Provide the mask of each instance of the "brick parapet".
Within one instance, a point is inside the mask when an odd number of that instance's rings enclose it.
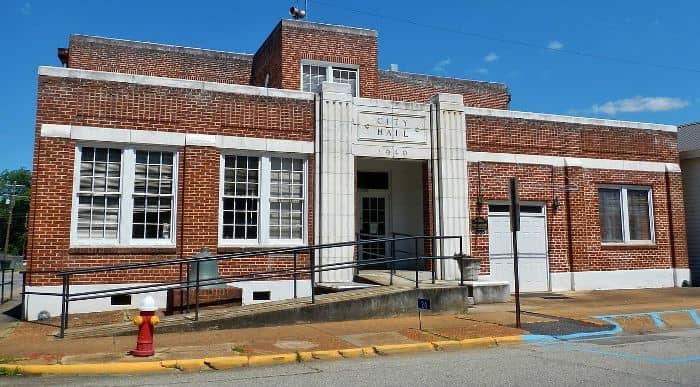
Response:
[[[511,153],[554,156],[665,162],[670,163],[678,163],[677,134],[672,132],[604,126],[586,125],[562,122],[552,122],[522,119],[468,115],[466,119],[468,150],[477,152]]]
[[[250,81],[253,59],[252,55],[157,44],[79,35],[72,35],[70,39],[68,67],[80,69],[155,76],[173,78],[248,85]]]

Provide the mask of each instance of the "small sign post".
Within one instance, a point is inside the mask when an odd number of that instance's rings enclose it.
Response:
[[[520,206],[518,188],[518,177],[512,177],[509,182],[510,200],[510,222],[512,237],[513,263],[514,267],[514,282],[515,290],[516,312],[516,327],[521,329],[520,308],[519,275],[517,233],[520,229]]]
[[[418,298],[417,303],[418,310],[419,326],[419,330],[422,330],[422,326],[421,311],[424,310],[430,310],[431,306],[430,299],[420,298]]]

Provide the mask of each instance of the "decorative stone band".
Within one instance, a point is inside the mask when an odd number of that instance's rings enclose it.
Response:
[[[309,141],[285,140],[245,137],[167,132],[127,129],[77,126],[71,125],[41,124],[41,136],[45,137],[64,138],[81,141],[92,141],[133,144],[176,146],[198,146],[215,147],[223,149],[231,149],[310,154],[314,152],[314,143]]]
[[[655,172],[680,172],[680,165],[673,163],[605,159],[583,158],[575,158],[555,156],[504,153],[478,152],[467,151],[467,161],[472,162],[482,161],[487,162],[517,164],[549,165],[557,167],[579,167],[590,169],[627,170],[632,171]]]
[[[483,108],[465,107],[464,111],[466,115],[496,117],[518,119],[555,122],[612,127],[638,129],[672,132],[677,132],[678,126],[615,120],[611,120],[591,118],[550,114],[496,109]]]
[[[46,66],[40,66],[38,73],[41,76],[82,79],[98,81],[117,82],[165,87],[180,88],[202,90],[225,93],[232,93],[261,96],[283,98],[310,100],[314,99],[314,93],[261,87],[255,86],[230,84],[202,81],[188,80],[171,78],[151,76],[117,73],[98,71]]]

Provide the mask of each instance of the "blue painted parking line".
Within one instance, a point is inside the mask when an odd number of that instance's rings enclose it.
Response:
[[[620,327],[618,323],[614,320],[621,318],[650,317],[658,328],[667,328],[661,316],[665,314],[678,313],[687,313],[697,326],[700,326],[700,318],[697,313],[697,308],[695,309],[670,310],[662,311],[657,311],[636,313],[596,316],[592,316],[593,318],[602,320],[604,321]]]
[[[697,309],[684,309],[682,310],[675,310],[657,311],[634,313],[606,315],[592,316],[592,318],[600,320],[608,324],[613,326],[613,329],[600,331],[575,333],[563,335],[546,335],[536,334],[522,335],[523,342],[532,343],[553,343],[557,341],[573,341],[594,340],[600,338],[606,338],[623,332],[623,328],[617,319],[623,318],[644,317],[650,317],[658,329],[667,327],[661,315],[673,313],[687,313],[696,325],[700,327],[700,316],[698,316]]]

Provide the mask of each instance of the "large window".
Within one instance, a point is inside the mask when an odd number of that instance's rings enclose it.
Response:
[[[79,246],[92,246],[169,245],[173,244],[173,232],[175,180],[175,153],[166,151],[139,150],[128,148],[82,146],[77,149],[76,190],[73,215],[71,244]]]
[[[654,238],[652,200],[651,189],[647,187],[627,186],[601,186],[598,191],[599,203],[601,239],[602,243],[652,243]]]
[[[173,153],[156,151],[136,151],[134,188],[133,201],[133,218],[132,239],[169,239],[170,235],[172,220],[173,194]]]
[[[259,158],[246,156],[226,156],[224,164],[223,185],[223,197],[222,204],[223,208],[222,239],[250,240],[258,241],[259,199]]]
[[[221,244],[298,244],[303,243],[305,200],[306,195],[305,160],[298,158],[270,157],[239,155],[224,155],[223,160],[221,218]]]
[[[78,239],[109,240],[115,240],[118,236],[120,200],[121,196],[121,150],[116,149],[84,147],[80,159],[80,168],[79,187],[77,197],[78,201],[77,222],[77,235]]]
[[[318,93],[320,91],[321,85],[324,81],[339,83],[345,83],[350,85],[352,96],[358,96],[358,70],[355,68],[351,68],[334,65],[316,64],[302,64],[302,91],[306,91]]]

